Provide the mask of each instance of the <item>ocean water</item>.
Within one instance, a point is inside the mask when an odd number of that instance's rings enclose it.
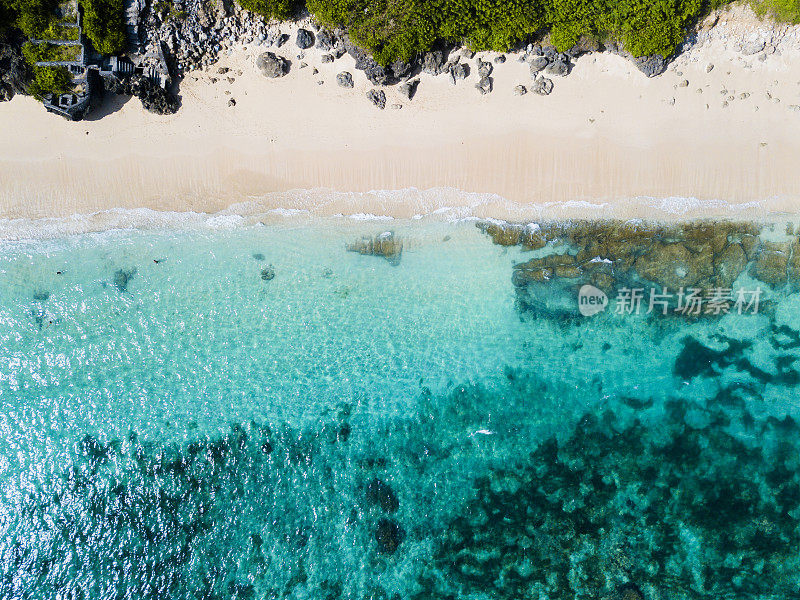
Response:
[[[289,218],[264,224],[121,230],[2,243],[0,260],[0,599],[120,599],[569,599],[800,598],[800,305],[794,250],[800,246],[792,224],[746,224],[709,232],[633,223],[574,233],[569,224],[538,224],[507,230],[497,223]],[[758,310],[695,314],[619,311],[623,290],[649,278],[662,286],[682,280],[764,291]],[[591,282],[608,295],[607,309],[593,316],[580,315],[578,288]],[[390,258],[347,250],[364,236],[403,244]]]

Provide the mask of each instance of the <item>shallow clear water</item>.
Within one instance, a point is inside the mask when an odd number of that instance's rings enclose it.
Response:
[[[382,233],[387,224],[332,219],[218,230],[122,231],[4,245],[0,255],[0,598],[627,598],[794,598],[800,591],[800,460],[799,413],[800,296],[791,285],[769,290],[761,313],[695,319],[604,313],[589,318],[579,317],[572,286],[527,287],[537,304],[559,310],[529,311],[513,283],[516,264],[554,250],[552,244],[534,254],[519,246],[498,246],[473,223],[392,222],[391,228],[404,245],[400,263],[345,250],[355,238]]]

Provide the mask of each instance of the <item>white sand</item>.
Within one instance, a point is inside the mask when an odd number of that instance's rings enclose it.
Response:
[[[445,206],[472,205],[470,213],[495,217],[654,216],[796,212],[800,205],[800,112],[789,107],[800,104],[800,36],[796,29],[780,29],[788,35],[764,61],[737,52],[736,41],[762,25],[742,9],[714,28],[709,40],[680,56],[665,75],[649,80],[624,58],[603,54],[580,57],[570,77],[556,79],[551,96],[513,95],[515,84],[530,85],[529,69],[513,55],[493,72],[495,92],[481,97],[473,87],[477,78],[473,60],[470,79],[452,87],[447,77],[422,76],[416,97],[403,102],[394,87],[386,88],[387,108],[380,112],[364,96],[371,87],[347,56],[331,64],[321,64],[319,51],[307,52],[308,67],[300,70],[293,42],[278,50],[294,62],[290,74],[279,80],[265,79],[255,69],[255,57],[266,48],[244,47],[207,70],[189,74],[181,85],[182,107],[176,115],[162,117],[146,113],[135,99],[122,102],[115,98],[86,122],[72,123],[46,113],[33,99],[21,97],[0,105],[0,218],[59,216],[100,211],[111,207],[214,212],[248,200],[250,210],[292,206],[318,213],[369,213],[408,217]],[[281,193],[319,188],[349,192],[411,188],[431,191],[400,194]],[[353,73],[356,89],[339,89],[334,76],[345,69]],[[219,65],[233,69],[228,75],[217,75]]]

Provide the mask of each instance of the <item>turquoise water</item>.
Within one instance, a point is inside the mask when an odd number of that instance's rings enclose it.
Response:
[[[514,266],[533,256],[521,246],[499,247],[473,223],[391,222],[390,227],[404,245],[399,264],[345,250],[354,239],[383,232],[387,224],[333,219],[217,230],[119,231],[2,245],[0,262],[0,599],[443,598],[795,598],[800,594],[800,391],[800,296],[791,286],[769,291],[763,312],[695,319],[605,313],[581,318],[571,286],[528,288],[538,304],[560,310],[531,312],[514,286]]]

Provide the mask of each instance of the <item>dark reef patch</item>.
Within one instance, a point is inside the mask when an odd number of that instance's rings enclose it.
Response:
[[[112,280],[113,284],[119,291],[123,292],[127,291],[128,286],[130,282],[137,273],[137,268],[135,267],[125,269],[119,269],[114,272]]]

